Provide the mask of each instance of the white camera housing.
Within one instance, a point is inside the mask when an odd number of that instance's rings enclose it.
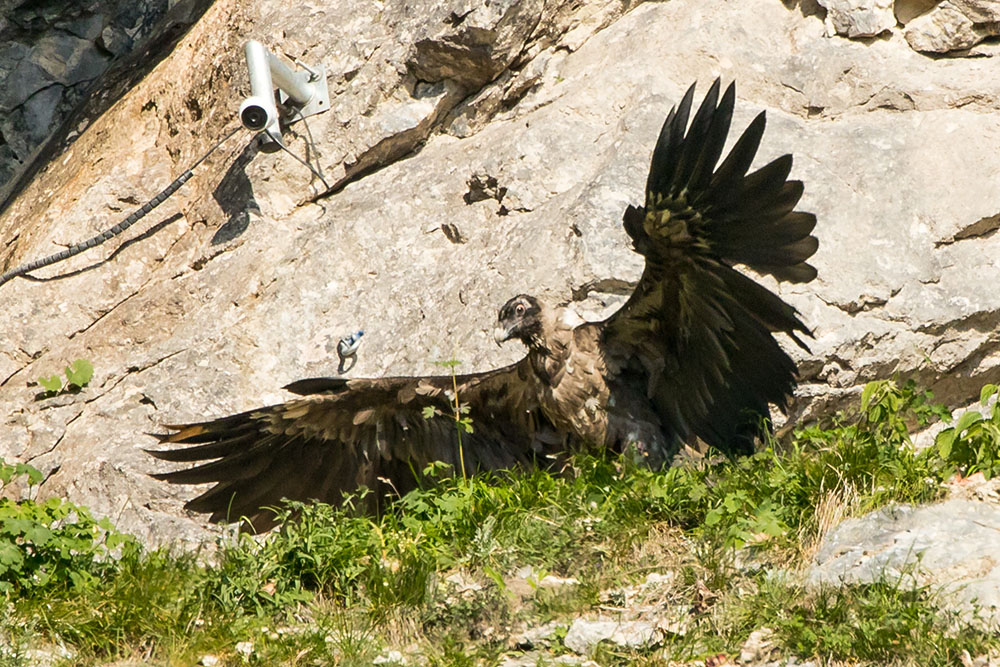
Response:
[[[330,105],[325,70],[322,66],[311,68],[299,63],[304,71],[294,72],[256,40],[248,40],[244,46],[250,81],[251,95],[240,104],[239,115],[242,124],[250,130],[263,133],[261,147],[263,152],[271,152],[281,149],[281,128],[275,98],[275,82],[281,96],[281,102],[295,107],[297,117],[304,118],[327,110]]]

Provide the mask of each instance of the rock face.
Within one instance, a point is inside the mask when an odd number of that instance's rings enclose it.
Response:
[[[607,641],[618,646],[630,648],[645,648],[656,645],[663,635],[653,623],[642,621],[621,621],[617,619],[603,618],[592,620],[577,618],[573,622],[567,632],[564,641],[565,645],[574,652],[584,655],[590,654],[598,643]]]
[[[803,381],[791,417],[809,419],[854,402],[864,382],[897,372],[914,376],[954,405],[977,396],[982,383],[1000,381],[1000,292],[990,288],[1000,247],[999,81],[989,58],[931,60],[915,53],[897,31],[869,43],[826,37],[822,14],[770,3],[682,0],[633,6],[600,2],[453,2],[429,14],[402,2],[302,2],[291,8],[276,0],[216,0],[159,65],[128,90],[28,184],[0,218],[0,260],[7,269],[108,229],[158,192],[236,125],[236,109],[249,90],[241,43],[258,38],[276,53],[327,67],[332,109],[286,128],[285,144],[322,174],[328,187],[287,153],[263,154],[243,131],[212,156],[180,191],[119,239],[0,289],[0,457],[30,462],[48,475],[40,494],[65,494],[153,542],[205,539],[204,523],[179,508],[196,490],[156,484],[146,474],[167,466],[142,453],[165,424],[213,417],[289,398],[280,387],[298,378],[335,373],[337,339],[362,327],[367,331],[352,376],[441,372],[435,361],[458,358],[465,372],[515,360],[520,350],[496,348],[488,338],[498,306],[518,292],[574,301],[583,314],[597,318],[619,304],[642,269],[619,223],[626,204],[640,201],[649,156],[662,119],[692,81],[737,80],[736,131],[765,107],[769,117],[758,164],[789,151],[796,155],[793,176],[807,183],[801,206],[819,216],[818,281],[777,288],[815,330],[811,356],[797,353]],[[79,357],[92,361],[96,377],[81,393],[36,401],[37,381]]]
[[[995,2],[988,0],[945,0],[926,14],[919,16],[906,26],[905,35],[909,44],[918,51],[937,53],[943,53],[970,49],[987,38],[1000,34],[1000,9]]]
[[[828,10],[827,19],[832,25],[836,34],[841,34],[851,37],[869,37],[879,35],[895,26],[897,21],[894,13],[892,0],[818,0],[819,4]]]
[[[896,29],[897,21],[902,27],[906,40],[913,49],[922,52],[966,56],[994,55],[991,49],[972,50],[972,48],[989,38],[1000,34],[1000,5],[994,0],[816,0],[827,12],[828,35],[838,34],[853,38],[875,37]]]
[[[930,586],[945,602],[989,627],[996,627],[1000,619],[1000,564],[996,559],[1000,543],[1000,508],[992,504],[957,498],[942,503],[918,508],[909,506],[891,507],[860,518],[846,520],[827,535],[808,576],[812,584],[832,586],[880,581],[899,582],[901,586]]]
[[[165,0],[102,0],[86,3],[57,0],[43,3],[16,0],[0,3],[0,165],[0,202],[7,198],[17,177],[45,143],[88,95],[109,92],[98,90],[99,79],[111,65],[141,47],[148,49],[132,60],[131,68],[144,69],[159,55],[148,40],[154,33],[175,27],[182,15],[207,5],[204,0],[184,0],[178,3]],[[169,6],[174,6],[174,20],[163,21]],[[67,128],[66,134],[80,131]]]

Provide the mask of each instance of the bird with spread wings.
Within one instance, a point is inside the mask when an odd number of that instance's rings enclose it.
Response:
[[[806,283],[817,275],[807,260],[816,252],[815,215],[794,210],[804,190],[801,181],[788,180],[793,158],[787,154],[748,174],[766,125],[764,111],[755,118],[720,163],[736,100],[733,83],[720,95],[720,81],[716,80],[688,126],[695,86],[668,115],[653,150],[643,206],[626,208],[622,222],[636,252],[645,257],[645,268],[631,296],[621,308],[602,322],[584,322],[570,310],[523,294],[510,299],[500,310],[493,336],[499,344],[514,338],[526,345],[527,355],[513,365],[473,374],[367,379],[319,378],[296,381],[285,388],[301,398],[206,422],[175,426],[160,440],[189,446],[149,452],[160,459],[196,465],[154,476],[172,483],[215,484],[185,505],[217,522],[243,519],[256,532],[271,529],[281,499],[334,503],[363,486],[375,491],[374,498],[413,489],[424,466],[439,460],[470,473],[531,465],[538,455],[583,446],[635,451],[661,464],[684,443],[698,439],[729,454],[749,453],[772,404],[784,410],[796,382],[796,366],[772,335],[781,331],[808,351],[798,334],[811,335],[793,307],[733,266],[742,265],[785,282]],[[474,430],[460,434],[453,415],[456,400],[466,407]]]

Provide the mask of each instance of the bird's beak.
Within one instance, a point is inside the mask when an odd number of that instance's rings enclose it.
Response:
[[[493,335],[494,339],[498,346],[502,346],[505,341],[509,339],[510,336],[508,330],[499,324],[494,327],[493,331]]]

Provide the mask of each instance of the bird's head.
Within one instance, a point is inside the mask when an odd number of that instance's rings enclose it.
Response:
[[[498,345],[513,338],[517,338],[529,346],[541,339],[542,329],[542,307],[538,300],[531,296],[522,294],[511,299],[503,305],[498,314],[498,320],[494,330],[494,338]]]

